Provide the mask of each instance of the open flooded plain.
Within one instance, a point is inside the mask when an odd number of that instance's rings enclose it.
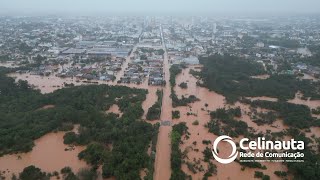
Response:
[[[78,159],[78,154],[86,148],[82,146],[73,146],[71,147],[63,143],[63,137],[66,132],[59,132],[55,133],[50,133],[36,140],[32,151],[27,153],[22,153],[7,155],[0,157],[0,170],[5,172],[4,176],[8,179],[11,179],[13,173],[17,175],[27,166],[33,165],[40,168],[46,172],[51,172],[51,173],[55,171],[60,172],[61,169],[67,166],[71,167],[74,172],[78,172],[81,168],[85,168],[89,166],[85,162]]]

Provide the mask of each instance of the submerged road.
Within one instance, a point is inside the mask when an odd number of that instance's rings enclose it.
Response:
[[[171,161],[170,163],[171,155],[171,140],[170,136],[172,128],[170,124],[170,126],[165,125],[161,125],[159,129],[158,139],[157,143],[156,152],[155,166],[154,179],[157,180],[169,180],[171,175]],[[169,78],[170,80],[170,66],[167,53],[166,50],[162,32],[162,28],[160,25],[161,34],[163,49],[165,50],[164,59],[163,69],[165,75],[166,85],[163,89],[163,95],[161,113],[160,119],[163,123],[163,121],[168,121],[171,125],[172,117],[172,101],[170,97],[171,92],[170,87]]]

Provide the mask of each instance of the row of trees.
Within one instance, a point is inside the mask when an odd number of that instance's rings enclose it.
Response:
[[[58,171],[56,171],[52,173],[48,173],[44,172],[39,168],[32,165],[23,169],[23,171],[19,174],[19,178],[15,175],[12,176],[12,180],[18,180],[16,179],[23,180],[49,180],[53,178],[56,179],[60,179],[62,176],[62,179],[67,180],[82,180],[84,179],[89,180],[93,180],[97,179],[97,173],[92,169],[80,169],[80,171],[76,174],[74,173],[70,167],[65,167],[60,170],[60,176]]]
[[[285,124],[291,126],[291,127],[302,128],[307,128],[311,126],[320,126],[320,121],[313,117],[312,116],[310,108],[308,106],[295,104],[290,103],[281,101],[277,102],[266,101],[258,100],[254,101],[246,100],[241,101],[249,104],[253,107],[259,107],[272,110],[277,112],[278,116],[276,117],[283,119]]]
[[[170,69],[170,79],[169,81],[172,88],[176,85],[176,76],[181,73],[183,68],[179,65],[175,64],[171,66]]]
[[[139,48],[139,51],[140,49],[142,53],[155,53],[157,55],[164,55],[165,51],[163,49],[159,49],[147,48]]]
[[[200,101],[199,100],[195,95],[191,95],[188,97],[186,97],[182,95],[183,96],[179,99],[174,90],[171,91],[171,96],[170,96],[172,100],[172,105],[173,107],[186,106],[190,103],[192,103],[196,101]]]
[[[146,176],[145,175],[144,180],[153,180],[154,171],[154,167],[156,155],[156,147],[158,139],[158,134],[160,126],[160,123],[156,123],[154,126],[154,130],[151,142],[151,150],[150,159],[148,163],[147,164],[147,168],[148,170]]]
[[[181,138],[183,135],[187,134],[188,130],[188,127],[187,127],[185,122],[174,125],[172,128],[171,137],[171,166],[172,172],[170,180],[179,180],[186,179],[188,176],[181,170],[182,160],[182,153],[180,149],[179,150],[179,145],[182,143]]]
[[[161,112],[161,108],[163,93],[163,91],[157,90],[156,95],[157,93],[158,98],[157,100],[148,110],[146,117],[147,120],[155,120],[160,119]]]

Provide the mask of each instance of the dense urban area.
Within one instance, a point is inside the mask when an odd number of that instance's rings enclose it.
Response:
[[[320,180],[320,16],[308,16],[246,17],[158,17],[120,16],[109,17],[9,16],[0,17],[0,179],[40,180],[45,179],[85,180],[106,179],[135,180],[232,179],[295,179]],[[243,163],[239,158],[227,165],[219,163],[212,156],[212,141],[220,135],[228,135],[236,141],[244,137],[255,139],[262,135],[269,140],[285,140],[294,138],[305,142],[303,162],[297,163],[252,161]],[[223,143],[218,146],[221,155],[230,155],[229,144]]]

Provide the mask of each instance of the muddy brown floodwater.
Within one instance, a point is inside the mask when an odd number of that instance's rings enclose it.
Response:
[[[7,155],[0,158],[0,170],[8,170],[5,177],[11,177],[12,173],[18,174],[20,172],[27,166],[34,165],[47,172],[57,171],[66,166],[70,166],[76,173],[80,168],[87,167],[86,163],[78,160],[77,154],[82,151],[85,147],[75,147],[75,150],[71,151],[63,151],[67,146],[63,144],[63,132],[59,132],[57,133],[50,133],[42,137],[35,141],[35,146],[31,152],[14,155]],[[53,74],[49,76],[42,76],[27,74],[12,73],[7,76],[16,78],[16,81],[21,80],[25,80],[36,89],[38,89],[44,94],[53,92],[56,90],[64,88],[65,83],[72,83],[76,86],[87,85],[89,84],[82,81],[75,78],[63,78],[57,77]],[[169,179],[171,174],[170,161],[171,148],[170,139],[171,126],[161,126],[159,132],[155,165],[155,171],[154,178],[160,180],[165,179]],[[163,88],[164,92],[161,120],[167,120],[171,121],[171,113],[172,105],[170,97],[170,88],[169,83],[164,87],[148,86],[148,80],[146,79],[141,85],[133,84],[117,84],[116,81],[112,82],[100,81],[95,81],[99,84],[120,85],[126,86],[132,88],[147,89],[149,93],[147,95],[146,101],[143,102],[142,106],[145,112],[142,119],[145,119],[148,109],[157,101],[156,91]],[[119,80],[122,76],[130,61],[132,54],[126,58],[121,71],[117,73],[116,80]],[[166,81],[169,82],[169,66],[167,56],[165,53],[164,68]],[[108,113],[112,112],[121,115],[122,113],[117,105],[113,105],[105,112]],[[47,105],[39,109],[45,109],[55,107],[51,105]],[[98,170],[99,175],[98,179],[102,179],[101,174],[101,166]],[[158,119],[154,121],[145,121],[152,124],[160,121]],[[137,46],[131,51],[134,52]]]
[[[148,110],[153,104],[157,102],[158,97],[156,93],[159,88],[159,90],[162,88],[154,86],[149,86],[148,89],[148,93],[146,97],[146,100],[142,103],[142,107],[144,110],[144,114],[142,118],[142,119],[146,119],[146,117]],[[146,122],[155,123],[159,121],[148,121]]]
[[[51,93],[56,90],[61,89],[64,87],[64,83],[68,83],[68,84],[72,83],[76,85],[77,86],[84,84],[86,84],[81,82],[82,81],[77,82],[76,78],[63,78],[57,77],[54,75],[46,76],[30,75],[30,73],[24,74],[14,73],[9,74],[10,77],[16,78],[16,81],[21,80],[29,81],[28,82],[28,84],[32,85],[36,88],[34,89],[39,89],[43,94],[50,93]]]
[[[259,97],[246,97],[246,98],[251,100],[252,101],[260,100],[265,101],[269,101],[276,102],[279,100],[276,98],[274,98],[263,96]]]
[[[306,79],[315,81],[319,81],[319,79],[315,78],[315,77],[304,73],[304,76],[300,78],[302,79]]]
[[[259,132],[266,133],[268,129],[269,130],[273,132],[280,132],[288,128],[288,126],[284,125],[283,121],[281,119],[277,119],[276,121],[269,125],[267,124],[258,126],[251,118],[249,114],[250,113],[251,113],[253,109],[260,113],[262,112],[265,113],[271,111],[269,110],[260,108],[253,108],[249,105],[240,103],[241,102],[237,102],[232,106],[233,108],[240,107],[241,109],[242,115],[240,118],[236,118],[236,119],[244,121],[248,124],[249,127],[252,127],[258,134]],[[269,100],[273,101],[273,97]],[[256,97],[259,98],[261,97]],[[265,99],[267,99],[266,97]]]
[[[301,99],[302,95],[300,92],[297,92],[294,99],[288,101],[288,102],[296,104],[300,104],[305,105],[312,109],[317,109],[315,108],[320,107],[320,100],[310,100],[309,98],[306,100]]]
[[[14,78],[16,78],[16,81],[20,80],[24,80],[28,81],[29,84],[34,86],[36,88],[34,89],[39,89],[43,94],[50,93],[51,93],[56,90],[64,88],[64,83],[68,83],[68,84],[72,83],[76,86],[84,85],[88,85],[88,83],[84,83],[82,79],[73,78],[67,77],[69,78],[64,78],[56,77],[56,73],[49,76],[46,76],[32,75],[29,73],[24,74],[14,73],[7,75]],[[123,76],[124,72],[124,71],[128,66],[128,64],[132,55],[132,53],[126,58],[126,60],[123,65],[121,71],[117,73],[116,78],[117,79],[113,82],[99,81],[100,80],[94,81],[99,83],[100,84],[117,85],[117,80],[118,80]],[[128,84],[120,84],[118,85],[123,85],[131,87],[143,88],[147,89],[147,88],[144,83],[143,86]],[[135,51],[137,47],[135,46],[132,51],[133,53]],[[70,62],[69,64],[63,66],[68,67],[66,66],[71,66]],[[61,67],[58,68],[62,69]]]
[[[121,112],[118,105],[116,104],[112,105],[106,112],[107,113],[112,113],[120,115],[118,116],[121,117],[123,113]]]
[[[263,75],[251,76],[251,78],[258,79],[267,79],[271,76],[267,74],[265,74]]]
[[[159,131],[156,149],[155,170],[154,175],[154,179],[157,180],[169,180],[171,175],[171,165],[170,161],[171,157],[171,142],[170,135],[172,128],[171,126],[165,126],[161,125],[159,129]],[[164,67],[165,79],[167,83],[165,87],[163,89],[163,96],[161,112],[161,118],[160,116],[161,121],[167,121],[171,122],[172,101],[170,97],[171,92],[170,88],[169,79],[170,78],[168,58],[167,59],[167,54],[165,51]]]
[[[55,105],[46,105],[42,107],[37,110],[42,110],[51,109],[55,107]]]
[[[188,73],[190,69],[195,69],[196,65],[183,70],[181,74],[177,76],[176,83],[177,85],[183,82],[188,82],[188,89],[182,89],[176,85],[175,90],[179,97],[184,96],[194,95],[201,100],[190,104],[189,106],[173,108],[180,111],[180,119],[172,121],[175,125],[181,122],[186,122],[190,133],[189,140],[184,137],[182,139],[184,143],[180,147],[182,152],[187,151],[187,156],[184,160],[190,163],[195,163],[197,167],[203,166],[206,171],[208,164],[203,161],[204,156],[202,152],[204,151],[206,147],[211,149],[211,145],[206,145],[201,142],[204,140],[208,140],[212,141],[217,138],[217,136],[207,131],[209,130],[203,126],[210,121],[210,116],[208,111],[213,111],[219,108],[228,107],[234,107],[226,104],[224,96],[208,90],[208,89],[196,86],[197,79]],[[274,175],[274,171],[286,171],[287,167],[279,163],[261,163],[267,166],[267,170],[263,170],[254,168],[246,168],[243,172],[239,163],[234,162],[226,165],[219,163],[212,159],[211,162],[217,165],[217,175],[208,178],[211,179],[233,179],[237,180],[240,176],[243,179],[254,179],[254,171],[261,171],[265,174],[269,175],[272,179],[280,179]],[[242,104],[238,102],[234,106],[236,107],[240,107],[242,111],[243,117],[238,118],[248,123],[248,127],[252,127],[257,131],[265,132],[267,129],[273,131],[281,131],[284,127],[281,120],[277,121],[273,124],[276,127],[266,126],[257,126],[245,112],[250,112],[250,106]],[[183,171],[192,176],[193,179],[202,179],[205,172],[198,172],[194,174],[190,171],[185,163],[183,163],[182,168]],[[228,143],[222,143],[218,145],[222,156],[225,157],[230,154],[230,148]],[[274,101],[278,99],[265,97],[255,97],[254,99],[260,99]],[[199,125],[195,125],[191,124],[196,120],[199,120]],[[259,112],[267,111],[264,109],[258,109]],[[240,138],[235,139],[235,141],[239,142]],[[195,115],[187,115],[188,112]],[[206,108],[205,104],[209,104]]]
[[[182,71],[176,78],[176,84],[178,85],[183,82],[188,83],[188,89],[183,89],[177,86],[174,89],[179,97],[184,96],[194,95],[201,100],[188,105],[190,106],[172,108],[172,102],[170,96],[171,92],[169,83],[163,87],[148,86],[146,79],[141,85],[131,84],[118,84],[134,88],[147,89],[149,92],[146,99],[142,105],[145,112],[142,119],[144,119],[149,108],[157,101],[157,97],[156,93],[157,89],[163,89],[162,111],[160,120],[152,121],[145,121],[153,124],[160,121],[168,121],[174,124],[185,121],[191,134],[189,140],[183,139],[184,144],[180,146],[182,151],[188,150],[188,156],[183,160],[193,163],[200,160],[198,164],[203,166],[206,171],[207,163],[203,162],[203,150],[207,147],[211,148],[210,146],[202,144],[202,140],[214,140],[217,136],[207,131],[209,130],[203,126],[210,121],[209,111],[213,111],[219,108],[228,107],[240,107],[242,111],[243,116],[237,119],[244,121],[257,132],[265,132],[269,130],[273,132],[279,132],[288,127],[279,119],[271,125],[258,126],[254,123],[248,114],[251,110],[250,106],[238,102],[232,106],[225,104],[225,97],[207,89],[196,86],[197,79],[189,74],[190,69],[197,70],[202,66],[190,66]],[[7,155],[0,158],[0,170],[6,170],[5,177],[10,178],[12,173],[18,174],[27,166],[34,165],[47,172],[57,171],[66,166],[72,167],[73,171],[77,172],[80,168],[87,167],[86,163],[78,160],[77,155],[85,147],[77,147],[72,151],[63,151],[67,146],[63,144],[63,131],[56,133],[50,133],[42,137],[35,141],[36,145],[31,152],[14,155]],[[170,179],[171,173],[170,159],[171,155],[171,142],[170,135],[173,127],[161,125],[159,130],[155,165],[154,180],[166,180]],[[274,171],[279,170],[286,171],[287,167],[279,163],[261,163],[267,166],[267,170],[248,168],[242,171],[240,165],[236,162],[224,165],[212,160],[213,163],[217,165],[218,174],[208,179],[239,179],[240,176],[244,179],[253,179],[254,171],[261,171],[268,175],[273,179],[280,179],[274,175]],[[53,75],[45,77],[27,74],[21,74],[13,73],[8,76],[23,80],[27,80],[29,84],[33,85],[43,93],[49,93],[62,88],[64,83],[73,83],[77,86],[87,84],[82,82],[77,82],[75,78],[60,78]],[[320,107],[320,101],[302,100],[297,92],[296,98],[288,102],[299,104],[304,104],[312,108]],[[189,170],[186,164],[182,164],[182,170],[191,175],[193,179],[202,179],[204,172],[198,172],[194,174]],[[219,148],[222,156],[227,156],[230,150],[228,143],[221,143]],[[169,68],[167,53],[165,53],[164,65],[165,79],[169,82]],[[172,121],[171,110],[180,110],[180,119]],[[247,97],[252,100],[258,100],[277,101],[277,98],[263,97]],[[106,112],[113,112],[121,116],[121,112],[116,105],[112,105]],[[320,132],[319,128],[311,128],[311,133],[306,133],[309,137],[314,134],[319,138]],[[117,81],[122,76],[125,68],[130,61],[128,57],[122,69],[117,75]],[[100,84],[119,85],[115,82],[96,81]],[[268,112],[266,109],[257,108],[257,112]],[[199,125],[191,125],[195,120],[199,120]],[[99,179],[101,179],[101,166],[99,169]],[[144,169],[141,169],[141,176],[145,175]],[[42,108],[52,108],[51,104]],[[267,76],[254,78],[268,78]],[[195,115],[187,115],[188,112]],[[209,105],[206,108],[205,104]]]
[[[4,67],[11,68],[20,67],[14,63],[16,62],[9,61],[9,62],[0,63],[0,67]]]
[[[6,172],[5,177],[10,180],[13,173],[17,175],[22,172],[25,167],[32,165],[38,167],[42,170],[46,172],[60,171],[62,168],[68,166],[72,168],[73,172],[78,172],[82,168],[89,167],[85,162],[78,159],[78,154],[86,147],[80,146],[74,146],[74,150],[70,151],[65,151],[65,147],[66,148],[70,147],[62,143],[65,132],[58,132],[56,133],[50,133],[36,140],[32,151],[27,153],[21,153],[17,154],[7,155],[0,157],[0,170]]]

